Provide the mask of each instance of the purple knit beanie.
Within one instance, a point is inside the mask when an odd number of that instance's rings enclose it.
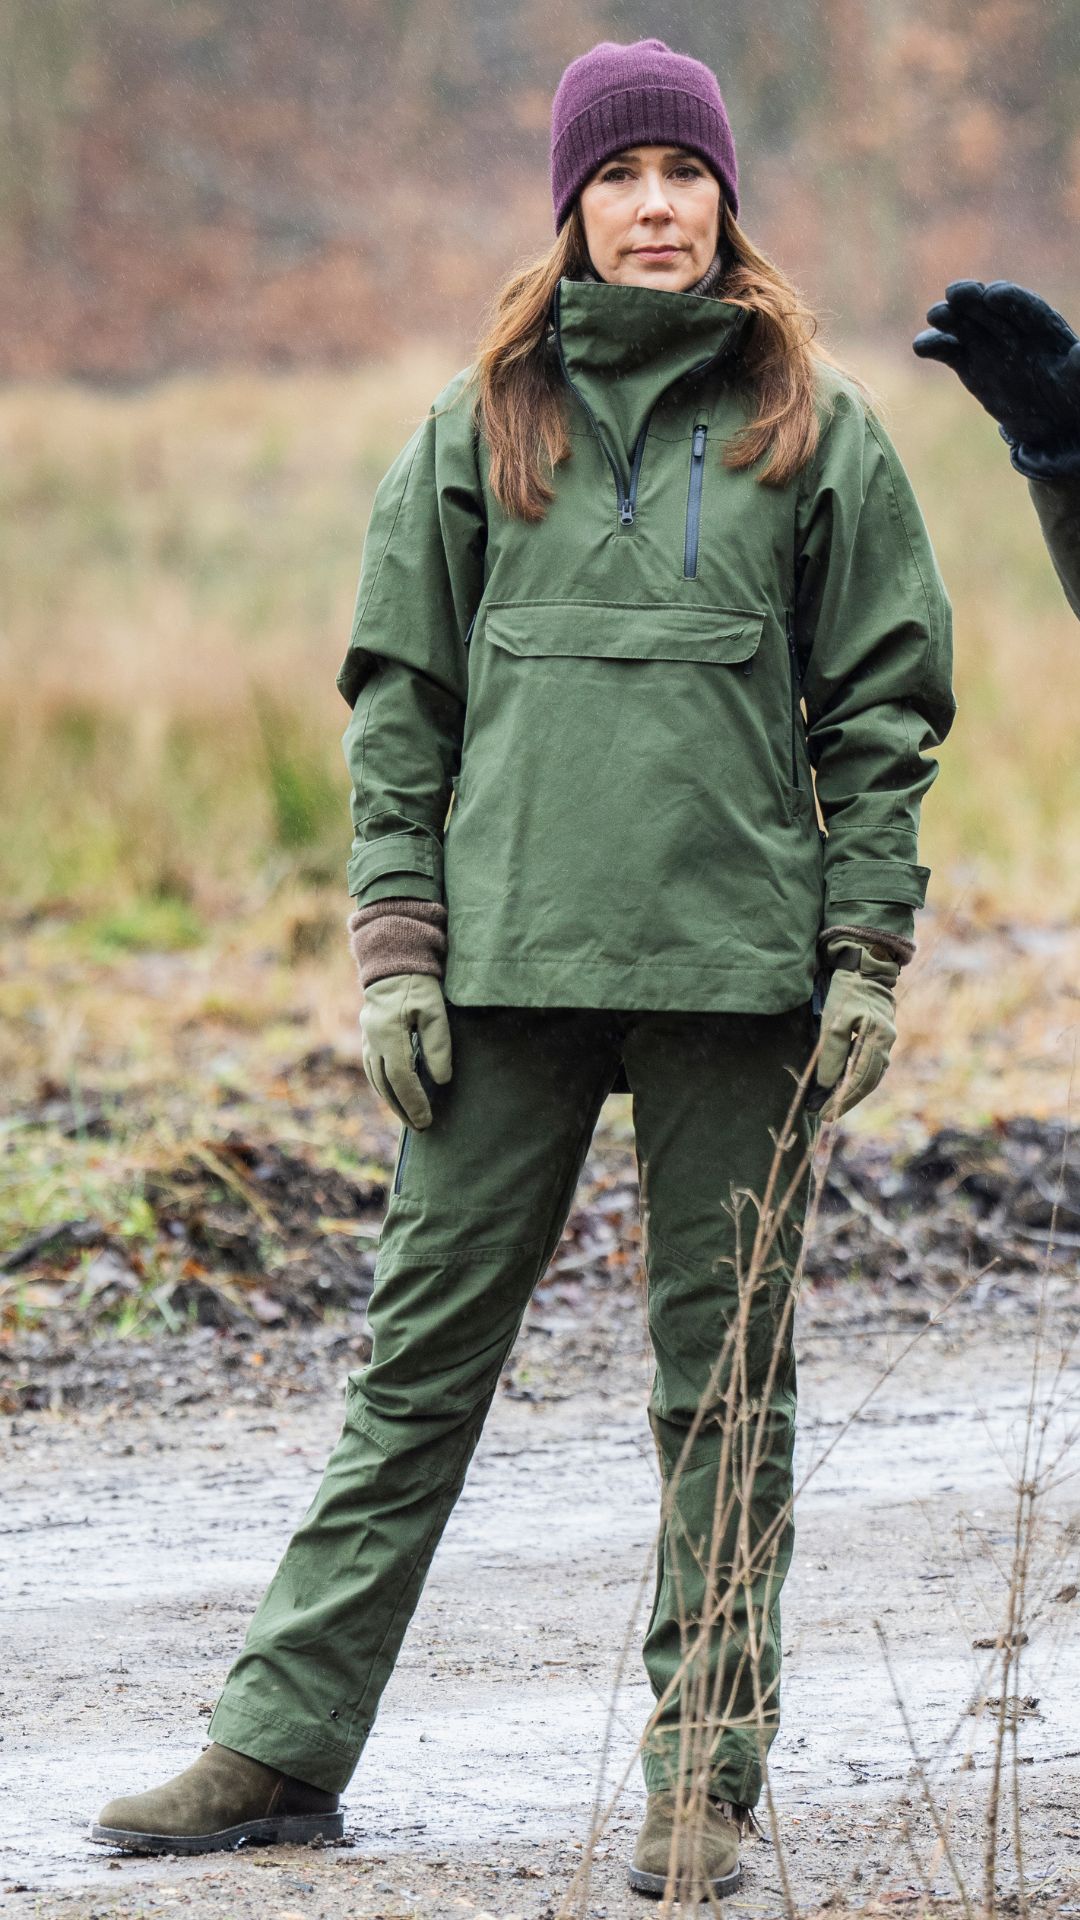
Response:
[[[556,231],[561,229],[581,188],[606,158],[624,148],[641,144],[683,145],[705,157],[718,178],[733,215],[738,213],[737,166],[733,136],[718,82],[708,66],[687,55],[676,53],[656,38],[625,45],[603,41],[568,66],[559,82],[552,108],[551,172]]]

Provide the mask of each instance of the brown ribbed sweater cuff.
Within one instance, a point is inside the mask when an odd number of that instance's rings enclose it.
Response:
[[[884,950],[902,967],[910,962],[916,951],[914,942],[889,931],[864,926],[836,925],[825,929],[819,938],[822,949],[828,940],[841,936],[855,939],[867,945],[876,945]]]
[[[363,988],[382,978],[409,972],[443,977],[447,946],[447,909],[440,903],[404,898],[387,898],[353,911],[347,922],[350,944]]]

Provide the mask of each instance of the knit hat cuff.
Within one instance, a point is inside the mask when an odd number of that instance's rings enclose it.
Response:
[[[729,123],[712,103],[683,88],[652,85],[645,87],[619,87],[591,102],[561,129],[552,152],[552,175],[557,186],[556,229],[561,229],[579,192],[605,159],[627,147],[652,143],[678,145],[701,153],[717,174],[733,216],[738,214],[738,188]]]

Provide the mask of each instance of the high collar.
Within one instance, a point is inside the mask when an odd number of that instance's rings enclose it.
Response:
[[[748,318],[746,309],[716,298],[601,282],[580,282],[563,277],[557,285],[553,308],[555,338],[564,373],[583,404],[609,436],[626,468],[658,398],[675,382],[733,352]]]

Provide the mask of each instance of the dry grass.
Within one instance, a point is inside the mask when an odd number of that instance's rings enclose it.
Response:
[[[968,915],[1059,920],[1075,917],[1080,895],[1080,776],[1073,744],[1080,715],[1080,635],[1046,555],[1026,484],[1012,469],[994,424],[942,369],[871,363],[865,368],[882,398],[885,419],[913,479],[954,605],[958,721],[941,754],[941,774],[925,805],[924,854],[934,870],[933,895],[938,907],[960,905]]]
[[[338,739],[345,714],[332,683],[345,644],[365,520],[376,481],[452,366],[435,346],[353,375],[177,379],[136,394],[106,395],[76,388],[12,388],[0,397],[0,576],[3,580],[0,715],[5,740],[0,795],[8,828],[0,856],[5,896],[26,905],[57,894],[85,902],[159,894],[220,904],[219,887],[248,886],[278,856],[307,856],[337,879],[348,833]],[[871,379],[920,495],[956,606],[960,717],[927,809],[925,842],[938,906],[961,899],[967,912],[1058,919],[1080,907],[1080,770],[1073,746],[1080,728],[1080,638],[1048,565],[1027,495],[988,419],[940,369],[875,360],[855,346],[846,357]]]
[[[334,378],[176,380],[136,395],[108,396],[74,388],[10,390],[0,401],[0,568],[4,640],[0,684],[4,747],[0,803],[14,830],[5,835],[0,874],[8,900],[26,905],[57,896],[94,904],[152,897],[194,899],[213,912],[220,889],[257,886],[277,858],[309,858],[331,878],[342,876],[348,837],[347,792],[338,744],[346,712],[332,682],[345,646],[366,517],[376,482],[451,368],[433,351],[396,368]]]

